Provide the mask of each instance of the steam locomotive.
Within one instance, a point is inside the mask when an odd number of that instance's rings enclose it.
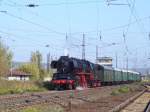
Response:
[[[110,67],[106,67],[101,65],[95,64],[86,60],[79,59],[66,56],[61,56],[59,60],[51,62],[51,67],[58,70],[57,71],[57,72],[53,74],[53,77],[51,82],[56,90],[61,88],[66,89],[74,89],[79,86],[85,88],[94,87],[98,87],[102,85],[109,84],[116,84],[132,82],[136,81],[140,81],[140,73],[126,70],[116,69]]]

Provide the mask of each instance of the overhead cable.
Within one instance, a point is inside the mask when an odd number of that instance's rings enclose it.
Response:
[[[16,18],[20,20],[34,25],[47,30],[52,33],[54,33],[60,35],[65,35],[65,33],[59,32],[51,29],[45,26],[38,23],[36,23],[34,22],[23,18],[10,13],[8,13],[8,11],[3,12],[5,11],[0,11],[2,13],[10,16]]]
[[[17,4],[19,5],[12,4],[14,5],[10,4],[5,4],[12,7],[29,7],[33,8],[43,6],[57,6],[66,5],[66,2],[61,2],[59,3],[48,3],[42,4],[38,4],[34,3],[36,4],[32,3],[27,4],[23,5],[25,4]],[[68,2],[68,5],[77,5],[86,4],[97,3],[104,2],[104,0],[99,1],[101,0],[94,0],[96,1],[90,0],[92,1],[78,1],[72,2]]]

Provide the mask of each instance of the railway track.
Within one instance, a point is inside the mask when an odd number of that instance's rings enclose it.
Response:
[[[82,91],[83,90],[78,90],[72,91],[74,90],[62,91],[52,91],[48,92],[36,93],[20,95],[12,95],[4,96],[0,96],[0,110],[2,110],[4,112],[17,112],[17,110],[20,110],[29,106],[37,105],[42,104],[54,104],[62,106],[64,108],[68,108],[68,106],[71,100],[69,99],[81,99],[83,100],[88,98],[88,97],[93,95],[93,90],[95,91],[101,89],[99,88],[95,88],[91,89],[87,89]]]
[[[53,91],[37,93],[31,93],[20,95],[14,95],[0,96],[0,112],[18,112],[18,111],[23,109],[27,107],[39,105],[47,105],[45,104],[59,105],[65,109],[67,112],[72,104],[72,106],[79,105],[79,103],[83,103],[84,104],[85,102],[89,103],[93,105],[97,104],[101,104],[98,106],[102,106],[103,109],[103,105],[108,106],[112,106],[107,104],[110,102],[106,100],[104,100],[107,96],[109,94],[110,96],[110,92],[114,89],[119,87],[117,86],[107,86],[105,87],[93,88],[82,90],[77,90],[59,91]],[[96,100],[98,98],[103,99],[103,100],[99,100],[97,103]],[[101,95],[103,93],[105,94]],[[97,93],[102,93],[100,94]],[[119,102],[121,102],[120,100]],[[71,105],[69,104],[71,103]]]
[[[136,95],[130,98],[116,107],[111,110],[110,112],[150,112],[150,86],[146,86],[147,88],[147,89]]]
[[[146,106],[150,100],[150,93],[149,92],[145,92],[133,102],[126,107],[122,110],[119,112],[144,112]]]
[[[144,111],[145,112],[150,112],[150,100],[146,107]]]
[[[15,111],[20,110],[23,108],[34,105],[41,104],[47,104],[45,103],[53,104],[57,104],[63,107],[67,106],[67,103],[64,102],[68,99],[63,99],[67,97],[62,97],[64,96],[64,92],[47,92],[45,93],[37,93],[24,95],[20,95],[9,97],[5,97],[0,99],[0,110],[3,110],[5,112],[5,111],[7,112],[11,112]]]

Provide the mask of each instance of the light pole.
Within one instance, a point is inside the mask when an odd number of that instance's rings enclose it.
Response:
[[[50,52],[48,52],[47,55],[47,71],[49,74],[50,70]],[[45,47],[49,48],[51,46],[47,44]]]
[[[13,60],[11,60],[10,63],[10,69],[11,75],[12,77],[13,65]],[[10,41],[15,42],[15,40],[13,39]],[[13,49],[15,48],[12,46],[11,46],[13,51]]]
[[[10,68],[11,76],[12,76],[13,64],[13,60],[11,60],[10,63]],[[12,41],[15,42],[15,40]],[[14,49],[13,46],[12,49]]]

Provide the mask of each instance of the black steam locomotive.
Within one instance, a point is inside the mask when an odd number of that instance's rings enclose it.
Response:
[[[53,68],[57,69],[57,74],[56,72],[53,76],[52,82],[55,87],[58,88],[75,89],[77,86],[86,87],[100,86],[100,82],[99,80],[95,80],[94,76],[95,70],[95,64],[92,63],[86,60],[83,60],[74,58],[70,58],[67,56],[61,56],[59,60],[57,61],[52,61],[51,66]]]

